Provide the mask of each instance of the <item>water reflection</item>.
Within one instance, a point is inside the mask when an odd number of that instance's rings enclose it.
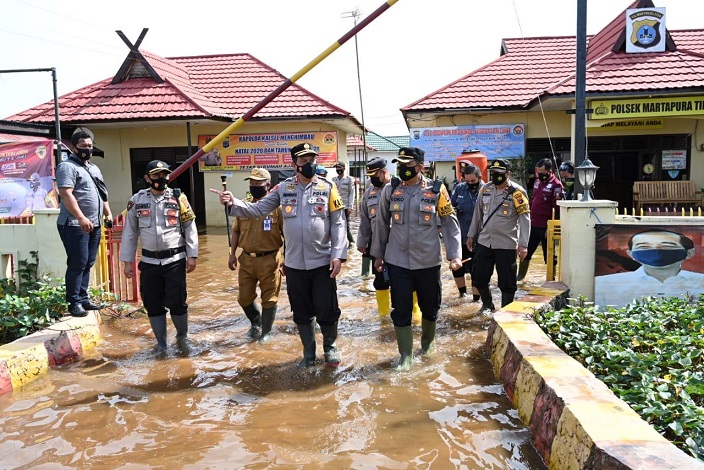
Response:
[[[245,338],[249,323],[236,304],[235,279],[226,266],[227,244],[223,229],[215,229],[203,237],[198,269],[189,276],[189,304],[191,308],[191,348],[186,352],[177,350],[170,325],[170,350],[166,357],[158,360],[151,351],[154,341],[145,316],[104,320],[105,340],[91,360],[62,368],[16,392],[0,396],[0,469],[44,466],[54,468],[382,468],[387,469],[446,468],[545,469],[530,443],[528,434],[494,376],[482,350],[489,318],[477,315],[478,305],[457,299],[451,273],[443,272],[444,301],[438,326],[437,353],[428,359],[419,357],[419,330],[415,335],[415,357],[412,371],[403,374],[393,370],[398,353],[392,326],[376,317],[372,281],[360,279],[360,255],[352,253],[338,286],[342,311],[338,343],[343,356],[342,368],[297,369],[302,352],[286,297],[282,295],[272,342],[262,345]]]

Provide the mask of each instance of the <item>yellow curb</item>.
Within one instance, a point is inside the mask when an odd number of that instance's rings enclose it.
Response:
[[[51,366],[83,359],[86,353],[93,350],[101,339],[100,330],[101,315],[95,313],[90,313],[86,317],[78,318],[72,318],[53,324],[49,328],[32,334],[0,347],[0,370],[5,371],[9,377],[9,385],[0,378],[0,393],[11,391],[24,386],[47,373]],[[2,388],[3,383],[7,388]]]

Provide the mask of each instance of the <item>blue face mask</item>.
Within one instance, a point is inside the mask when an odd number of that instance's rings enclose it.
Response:
[[[632,250],[631,253],[632,258],[638,262],[645,265],[657,267],[662,267],[677,263],[685,260],[687,256],[687,250],[683,248],[679,249],[667,249],[663,250],[659,249],[652,249]]]

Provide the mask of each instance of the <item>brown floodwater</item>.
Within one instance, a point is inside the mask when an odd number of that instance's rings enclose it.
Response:
[[[245,338],[249,323],[236,302],[236,275],[227,269],[227,241],[224,228],[212,228],[202,237],[198,270],[188,275],[191,350],[181,352],[175,345],[173,325],[169,324],[169,354],[158,359],[152,351],[154,341],[145,315],[122,311],[119,318],[104,315],[103,341],[88,361],[59,368],[22,389],[0,396],[0,469],[30,468],[214,468],[487,469],[546,469],[530,441],[530,436],[493,373],[483,347],[490,318],[477,314],[479,304],[459,299],[449,270],[443,270],[443,302],[438,323],[437,353],[428,359],[419,357],[420,327],[415,327],[415,358],[411,372],[394,371],[398,355],[392,323],[377,317],[372,281],[361,278],[361,256],[354,250],[337,281],[341,312],[338,346],[344,358],[340,368],[296,368],[303,354],[283,287],[272,342],[262,345]],[[539,251],[529,274],[538,284],[545,271]],[[318,332],[318,355],[322,356],[322,338]]]

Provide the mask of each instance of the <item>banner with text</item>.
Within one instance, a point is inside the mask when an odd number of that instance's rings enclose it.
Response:
[[[292,161],[290,152],[290,148],[302,142],[307,142],[312,145],[319,154],[316,163],[331,167],[337,162],[337,152],[338,136],[337,131],[326,131],[312,132],[254,134],[242,134],[230,135],[211,151],[200,158],[198,163],[200,171],[205,172],[213,171],[217,172],[239,170],[248,170],[256,167],[270,169],[290,169]],[[200,148],[206,145],[215,136],[200,135],[198,142]]]
[[[465,150],[477,150],[483,153],[489,161],[498,158],[522,158],[525,154],[525,128],[523,124],[507,124],[503,125],[486,125],[426,128],[412,128],[410,135],[410,146],[418,147],[425,151],[425,161],[453,161]]]
[[[54,140],[37,140],[35,141],[0,144],[0,218],[31,215],[36,208],[54,208],[58,207],[53,181],[53,158]]]
[[[704,96],[693,96],[689,97],[667,97],[636,99],[608,100],[600,100],[590,101],[589,107],[594,110],[590,115],[590,119],[598,120],[603,119],[622,119],[673,116],[704,115]]]

